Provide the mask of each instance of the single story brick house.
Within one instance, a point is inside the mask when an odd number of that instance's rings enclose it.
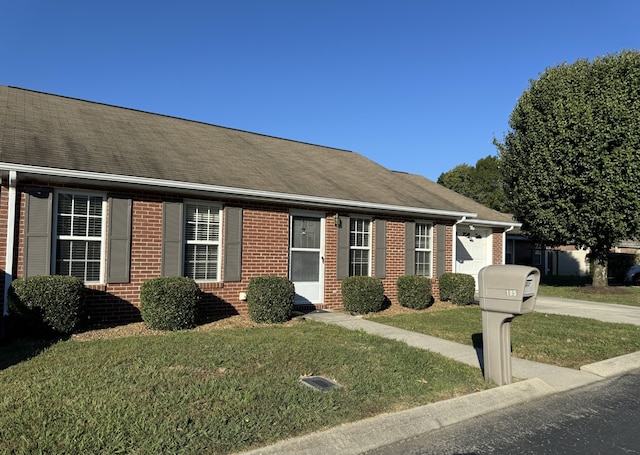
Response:
[[[403,274],[421,274],[432,277],[437,296],[437,277],[450,270],[476,275],[481,266],[505,262],[505,233],[519,225],[509,216],[486,208],[423,177],[391,171],[357,153],[211,125],[193,121],[11,87],[0,86],[0,264],[5,316],[7,288],[14,278],[52,274],[74,275],[83,279],[89,291],[87,316],[97,323],[139,319],[139,288],[146,279],[162,276],[188,276],[194,278],[203,292],[207,314],[222,315],[246,311],[246,302],[242,298],[251,277],[273,275],[291,278],[296,287],[296,304],[302,308],[337,309],[341,307],[341,280],[350,275],[370,275],[382,279],[387,297],[396,304],[396,279]]]

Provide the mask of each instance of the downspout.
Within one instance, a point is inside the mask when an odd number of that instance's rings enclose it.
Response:
[[[510,226],[510,227],[506,229],[503,233],[503,238],[502,259],[502,264],[505,264],[506,259],[507,239],[507,233],[514,229],[516,227],[514,226]],[[515,256],[515,251],[513,253]]]
[[[456,246],[457,242],[457,225],[466,221],[468,216],[464,216],[456,222],[453,226],[452,231],[452,267],[451,269],[454,274],[456,271],[456,258],[457,250]]]
[[[8,291],[13,279],[14,267],[14,255],[15,233],[16,208],[17,192],[16,188],[17,180],[17,171],[9,171],[9,175],[8,212],[7,219],[5,265],[5,280],[3,300],[4,304],[3,309],[3,316],[6,317],[9,315],[8,304]]]

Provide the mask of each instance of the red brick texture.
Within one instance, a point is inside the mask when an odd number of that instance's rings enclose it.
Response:
[[[223,275],[220,282],[198,283],[204,294],[203,306],[203,316],[210,318],[247,312],[247,303],[239,299],[239,294],[246,291],[249,281],[254,277],[271,275],[289,277],[289,241],[290,207],[273,204],[265,204],[228,202],[229,206],[243,208],[242,261],[242,277],[240,282],[225,282]],[[118,192],[118,196],[133,199],[130,277],[130,283],[89,285],[86,319],[97,323],[139,320],[140,287],[147,280],[161,275],[163,201],[180,201],[171,195],[145,192],[127,193]],[[405,274],[405,219],[388,217],[386,225],[386,276],[383,280],[386,295],[392,304],[397,304],[396,284],[398,277]],[[326,211],[325,217],[324,260],[324,302],[316,308],[337,309],[342,308],[341,283],[337,278],[337,245],[338,231],[334,221],[335,211]],[[24,212],[26,196],[18,185],[19,209],[17,213],[15,263],[16,278],[24,275]],[[446,272],[452,271],[453,230],[451,221],[433,220],[433,291],[436,299],[438,295],[436,272],[436,224],[446,224]],[[4,181],[0,193],[0,269],[5,270],[8,207],[7,202],[8,189]],[[502,259],[502,232],[494,229],[494,241],[493,262],[500,263]],[[224,261],[224,236],[221,236],[219,256]],[[371,271],[375,273],[376,261],[373,257]],[[372,245],[375,245],[376,232],[372,232]],[[222,208],[227,201],[216,200]],[[372,231],[376,223],[371,223]],[[224,263],[219,265],[224,271]]]
[[[496,229],[494,228],[492,232],[492,264],[498,265],[503,263],[503,239],[504,235],[502,230]]]

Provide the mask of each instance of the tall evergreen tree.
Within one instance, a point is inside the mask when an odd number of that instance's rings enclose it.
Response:
[[[608,252],[622,240],[640,237],[640,52],[624,51],[589,61],[585,59],[549,68],[536,80],[530,82],[530,86],[519,99],[510,117],[510,130],[501,141],[494,141],[499,150],[507,197],[512,211],[532,240],[550,246],[572,243],[579,248],[588,248],[594,268],[593,283],[598,286],[607,286],[606,260]]]

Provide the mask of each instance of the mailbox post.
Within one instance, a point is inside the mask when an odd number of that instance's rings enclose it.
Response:
[[[491,380],[499,385],[511,384],[512,380],[511,357],[511,321],[517,316],[532,312],[534,308],[541,274],[537,268],[517,265],[491,265],[480,270],[478,278],[480,307],[482,311],[484,376],[487,381]]]

